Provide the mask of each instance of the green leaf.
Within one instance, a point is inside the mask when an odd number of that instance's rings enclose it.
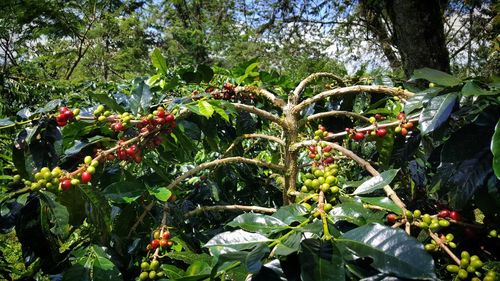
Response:
[[[467,82],[466,82],[461,91],[462,95],[465,96],[479,96],[492,95],[496,95],[500,92],[498,90],[494,91],[491,91],[483,89],[478,86],[473,81],[469,81]]]
[[[273,252],[278,256],[286,256],[298,251],[299,251],[302,237],[302,233],[300,232],[294,232],[288,237],[282,241],[277,246],[275,251]],[[320,220],[319,223],[322,228],[322,224]]]
[[[274,217],[268,215],[253,213],[245,213],[240,215],[234,219],[226,225],[233,227],[238,227],[248,231],[255,232],[259,232],[264,234],[269,233],[280,231],[286,228],[288,226],[284,222]]]
[[[245,264],[247,271],[251,273],[255,273],[259,272],[262,266],[262,261],[261,263],[262,258],[264,258],[269,251],[269,250],[268,246],[264,244],[261,244],[255,248],[251,251],[248,254],[245,259]]]
[[[161,267],[162,270],[169,279],[177,280],[177,279],[182,277],[185,276],[185,272],[181,269],[173,265],[169,264],[162,264]]]
[[[137,181],[124,181],[120,182],[117,182],[110,185],[105,188],[103,192],[104,196],[110,200],[114,202],[121,203],[130,203],[136,200],[146,189],[144,183]]]
[[[0,127],[7,126],[14,124],[16,123],[14,122],[9,118],[3,118],[1,119],[0,120]]]
[[[125,112],[125,109],[117,103],[115,99],[110,97],[106,94],[94,94],[92,93],[90,94],[91,98],[96,100],[101,104],[105,105],[105,107],[113,111],[115,111],[121,113]]]
[[[73,156],[79,153],[83,149],[89,146],[102,141],[105,140],[110,140],[110,138],[106,138],[102,136],[95,136],[87,140],[76,140],[72,147],[69,148],[64,151],[65,157],[68,157]]]
[[[205,100],[201,100],[198,102],[198,106],[200,114],[208,118],[209,118],[213,115],[214,111],[214,109],[212,105],[206,101]]]
[[[357,188],[353,193],[353,195],[366,194],[382,188],[386,185],[390,184],[396,175],[398,173],[399,169],[393,169],[385,171],[384,172],[366,181]]]
[[[300,253],[299,255],[301,271],[301,280],[306,281],[338,281],[345,280],[344,263],[341,253],[337,247],[330,241],[315,239],[307,239],[302,241]]]
[[[103,195],[101,191],[94,188],[91,188],[85,185],[81,185],[77,188],[79,188],[81,192],[83,197],[89,206],[86,208],[88,221],[96,226],[96,230],[101,232],[101,239],[106,239],[107,236],[111,231],[112,222],[111,217],[111,207],[106,199]]]
[[[289,204],[291,205],[284,206],[278,209],[277,212],[272,215],[274,217],[282,221],[287,224],[291,224],[293,222],[297,221],[301,222],[305,220],[306,220],[305,215],[308,214],[308,210],[303,206],[299,204]]]
[[[159,72],[164,75],[167,75],[167,71],[168,71],[165,57],[163,57],[163,56],[160,49],[156,48],[155,48],[151,54],[151,60],[153,65],[158,71]]]
[[[394,202],[387,197],[359,197],[362,201],[364,203],[380,207],[387,210],[400,215],[402,214],[402,212],[401,208],[397,206]]]
[[[363,225],[371,221],[376,221],[375,217],[371,211],[365,208],[364,208],[362,204],[354,201],[350,202],[346,202],[338,205],[333,208],[329,213],[332,218],[333,218],[334,222],[343,221],[347,221],[354,224],[359,225]]]
[[[500,119],[496,124],[495,128],[495,132],[492,138],[490,148],[493,155],[493,162],[492,166],[495,174],[498,179],[500,179]]]
[[[459,79],[447,73],[438,70],[427,68],[422,68],[414,71],[414,73],[413,77],[419,79],[424,79],[437,84],[444,86],[455,86],[463,82]]]
[[[261,243],[271,242],[271,240],[264,236],[260,234],[248,232],[243,230],[237,230],[235,231],[230,231],[221,233],[215,236],[206,243],[203,247],[212,247],[216,246],[229,247],[240,250],[252,248],[256,246]]]
[[[422,134],[427,134],[433,131],[440,126],[447,120],[451,113],[456,101],[457,95],[451,92],[450,94],[438,96],[431,99],[420,115],[419,122],[421,129]]]
[[[151,191],[150,190],[150,194],[154,195],[157,199],[163,202],[165,202],[171,197],[172,193],[170,190],[164,187],[162,187],[155,190]]]
[[[149,108],[151,104],[152,98],[152,94],[148,85],[144,81],[140,80],[141,81],[135,81],[134,85],[134,89],[132,90],[132,94],[130,98],[130,109],[133,114],[136,114],[140,112],[145,113],[149,113]]]
[[[370,257],[374,260],[371,265],[378,270],[385,273],[391,273],[399,277],[422,280],[431,280],[436,278],[434,271],[434,263],[433,259],[424,249],[422,243],[407,234],[399,228],[395,229],[378,224],[372,223],[354,229],[345,233],[341,238],[336,240],[341,245],[358,257]]]
[[[218,115],[219,115],[225,120],[229,122],[229,117],[227,113],[226,113],[224,109],[219,107],[213,106],[213,108]]]
[[[50,232],[55,235],[61,239],[66,238],[68,233],[69,227],[68,223],[69,221],[69,214],[65,206],[55,201],[55,195],[49,192],[40,191],[40,219],[42,227],[45,231]]]
[[[95,245],[91,245],[82,252],[75,260],[72,267],[64,272],[62,280],[65,281],[81,280],[96,281],[116,281],[123,280],[120,272],[110,259],[111,257],[106,253],[102,247]]]

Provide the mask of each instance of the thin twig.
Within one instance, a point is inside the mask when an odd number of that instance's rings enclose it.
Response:
[[[269,213],[275,213],[277,209],[273,208],[270,208],[258,206],[233,205],[217,205],[215,206],[207,206],[199,207],[193,210],[186,213],[184,217],[189,217],[201,214],[201,213],[214,211],[218,212],[227,211],[242,211],[246,212]]]
[[[134,224],[129,231],[127,238],[130,238],[132,234],[136,229],[143,221],[146,216],[151,210],[154,207],[155,201],[152,201],[145,207],[143,213],[142,213]]]

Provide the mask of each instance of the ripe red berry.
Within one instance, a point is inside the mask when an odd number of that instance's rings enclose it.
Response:
[[[383,137],[387,134],[387,130],[384,128],[380,128],[376,130],[376,135],[379,137]]]
[[[332,157],[327,157],[324,161],[325,164],[330,164],[334,162],[334,158]]]
[[[72,111],[68,110],[66,111],[65,111],[61,114],[67,119],[72,119],[74,117],[74,113]]]
[[[127,157],[127,152],[125,150],[121,149],[117,151],[117,156],[119,160],[125,160]]]
[[[64,192],[65,191],[71,188],[71,180],[69,179],[63,179],[61,182],[61,188]]]
[[[132,146],[126,149],[126,152],[128,156],[133,157],[135,155],[136,149],[136,145],[132,145]]]
[[[450,216],[450,211],[446,209],[441,210],[438,214],[438,217],[445,218]]]
[[[313,159],[317,156],[316,155],[315,153],[309,153],[309,158]]]
[[[452,211],[449,213],[449,217],[452,219],[457,221],[460,220],[460,216],[458,212],[454,211]]]
[[[173,114],[170,114],[165,117],[166,122],[171,123],[169,122],[173,122],[175,118]]]
[[[170,240],[167,242],[167,247],[169,247],[173,246],[174,242]]]
[[[387,215],[386,218],[387,222],[392,223],[396,222],[397,218],[397,216],[395,214],[391,213]]]
[[[158,239],[153,239],[150,244],[153,250],[154,249],[155,249],[159,246],[160,242]]]
[[[118,132],[123,131],[124,127],[122,124],[123,123],[116,123],[112,125],[112,129],[113,131]]]
[[[158,110],[157,115],[158,117],[163,118],[166,116],[166,112],[163,110]]]
[[[169,231],[165,231],[162,236],[162,238],[167,240],[170,239],[171,235]]]
[[[142,160],[142,156],[139,154],[135,154],[133,158],[136,163],[140,163]]]
[[[92,175],[88,172],[86,171],[82,173],[81,178],[81,182],[85,184],[91,181]]]
[[[381,120],[382,119],[382,115],[377,113],[377,114],[374,115],[375,119],[377,120]]]
[[[330,152],[332,149],[332,147],[330,146],[326,146],[323,148],[323,152]]]
[[[314,145],[310,145],[309,148],[309,150],[311,153],[315,153],[316,151],[316,147]]]
[[[400,112],[397,116],[398,121],[399,120],[402,120],[406,118],[406,116],[404,112]]]
[[[360,141],[364,139],[365,134],[361,132],[357,132],[353,135],[353,139],[357,141]]]

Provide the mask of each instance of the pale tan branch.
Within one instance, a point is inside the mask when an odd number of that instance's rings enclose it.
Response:
[[[322,99],[332,96],[336,96],[348,94],[367,93],[377,93],[386,94],[394,96],[401,97],[407,99],[413,96],[415,94],[408,91],[400,88],[383,86],[379,86],[357,85],[359,86],[354,86],[339,88],[331,90],[325,91],[303,101],[292,108],[292,113],[297,114],[306,107],[311,104],[317,102]]]
[[[260,88],[252,86],[239,86],[235,88],[235,92],[238,93],[247,92],[262,96],[271,101],[274,105],[278,107],[283,108],[286,104],[284,100],[278,97],[277,97],[272,93],[265,89]]]
[[[277,137],[269,135],[263,134],[243,134],[235,139],[228,149],[225,151],[223,155],[227,155],[234,147],[244,139],[256,138],[265,139],[276,142],[284,147],[285,143],[282,139],[281,139]]]
[[[261,117],[269,120],[279,125],[283,128],[286,128],[286,123],[281,119],[277,116],[273,114],[263,110],[256,108],[256,107],[238,103],[232,103],[232,104],[237,110],[244,111],[251,113],[253,113]]]
[[[220,159],[205,163],[202,164],[186,172],[177,178],[171,183],[167,187],[167,189],[173,189],[181,182],[185,179],[205,169],[216,167],[220,165],[235,163],[242,163],[256,165],[256,166],[268,168],[274,170],[280,171],[284,171],[285,167],[281,165],[274,164],[262,161],[241,157],[229,157]]]
[[[234,205],[216,205],[214,206],[207,206],[199,207],[194,210],[190,211],[185,214],[185,217],[189,217],[193,216],[198,215],[205,212],[216,211],[220,212],[227,211],[241,211],[245,212],[268,213],[275,213],[276,209],[275,208],[271,208],[256,206]]]
[[[341,116],[350,117],[361,120],[368,123],[370,122],[368,118],[359,114],[353,112],[347,111],[340,111],[332,110],[334,111],[323,112],[315,114],[308,116],[306,120],[308,121],[312,121],[313,120],[318,119],[335,116]]]
[[[336,75],[331,73],[321,72],[319,73],[314,73],[310,75],[300,82],[300,83],[295,89],[293,92],[293,104],[297,104],[300,98],[300,95],[304,90],[306,86],[314,81],[315,79],[320,78],[330,78],[334,80],[342,87],[346,86],[345,85],[344,81],[339,77]]]

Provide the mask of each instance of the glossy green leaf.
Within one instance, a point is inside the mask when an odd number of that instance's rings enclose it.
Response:
[[[493,155],[493,162],[492,166],[495,174],[498,179],[500,179],[500,119],[496,124],[495,128],[495,132],[492,138],[490,148]]]
[[[275,255],[280,256],[286,256],[298,251],[299,251],[303,233],[297,231],[293,233],[276,246],[276,250],[274,251]],[[322,224],[320,220],[319,222],[322,227]]]
[[[265,244],[260,244],[249,252],[248,254],[245,258],[245,264],[247,271],[251,273],[255,273],[259,272],[262,266],[262,258],[263,258],[269,253],[269,249],[267,245]]]
[[[398,173],[399,169],[393,169],[385,171],[384,172],[366,181],[359,186],[353,193],[353,195],[366,194],[370,193],[377,190],[381,189],[386,185],[390,184],[396,175]]]
[[[267,215],[255,213],[245,213],[240,215],[226,225],[237,228],[241,228],[248,231],[253,232],[259,232],[264,234],[284,230],[288,226],[284,222],[274,217]]]
[[[138,81],[135,82],[129,102],[130,107],[130,111],[134,114],[141,113],[149,113],[152,99],[152,94],[150,88],[144,81],[137,79]]]
[[[493,91],[487,90],[480,88],[477,84],[472,81],[467,81],[469,82],[466,82],[461,91],[462,95],[465,96],[480,96],[491,95],[495,95],[499,94],[499,90]]]
[[[170,190],[164,187],[163,187],[150,191],[150,192],[155,198],[163,202],[165,202],[171,197],[172,193]]]
[[[256,246],[261,243],[265,243],[271,241],[271,240],[261,234],[248,232],[243,230],[237,230],[235,231],[229,231],[221,233],[215,236],[206,243],[203,247],[211,247],[216,246],[231,247],[240,250],[252,248]]]
[[[42,227],[45,231],[50,232],[55,235],[61,239],[63,239],[68,235],[69,225],[68,226],[69,219],[69,215],[68,211],[66,207],[55,200],[55,195],[49,192],[40,191],[40,219]]]
[[[151,54],[151,60],[153,65],[161,74],[166,75],[168,70],[166,60],[163,56],[160,49],[156,48],[155,48]]]
[[[118,281],[123,280],[120,272],[115,264],[110,260],[111,256],[106,253],[102,247],[96,245],[92,245],[81,251],[77,258],[74,261],[72,267],[65,271],[62,277],[63,281],[83,280],[94,281]]]
[[[1,119],[0,120],[0,127],[7,126],[8,126],[16,123],[12,121],[11,118],[3,118]]]
[[[272,216],[282,221],[286,224],[290,224],[293,222],[297,221],[301,222],[305,220],[306,220],[305,215],[308,214],[308,210],[303,206],[299,204],[291,204],[289,205],[283,206],[278,209]]]
[[[354,229],[345,233],[341,238],[336,241],[357,257],[369,257],[373,259],[372,266],[378,270],[385,273],[391,273],[397,276],[405,278],[421,280],[429,280],[437,278],[434,272],[434,262],[432,258],[424,249],[422,243],[407,234],[399,228],[395,229],[378,224],[372,223]]]
[[[338,281],[345,280],[344,261],[338,248],[330,241],[315,239],[307,239],[302,241],[299,255],[301,271],[301,280],[306,281],[316,281],[320,280],[325,281]]]
[[[397,214],[402,214],[402,212],[401,208],[396,205],[392,200],[387,197],[360,197],[363,203],[364,203],[380,207],[387,210]]]
[[[181,269],[171,264],[162,264],[161,267],[162,270],[169,279],[171,279],[175,280],[184,276],[185,276],[185,272]]]
[[[450,94],[438,96],[431,99],[428,104],[420,114],[419,122],[421,129],[422,134],[427,134],[433,131],[437,128],[441,126],[449,117],[456,102],[456,94],[450,92]]]
[[[125,109],[120,105],[119,105],[115,99],[110,97],[106,94],[90,94],[91,98],[97,100],[99,103],[104,105],[107,109],[121,113],[125,111]]]
[[[373,221],[374,216],[373,216],[371,211],[363,207],[364,206],[360,203],[352,201],[353,202],[346,202],[338,205],[333,208],[329,213],[332,218],[334,222],[343,221],[347,221],[354,224],[359,225],[363,225],[368,222]]]
[[[214,111],[214,109],[212,105],[206,101],[205,100],[201,100],[198,102],[198,106],[200,114],[208,118],[209,118],[213,115]]]
[[[438,70],[427,68],[422,68],[414,71],[414,73],[413,77],[419,79],[424,79],[442,86],[454,86],[459,84],[463,81],[447,73]]]

